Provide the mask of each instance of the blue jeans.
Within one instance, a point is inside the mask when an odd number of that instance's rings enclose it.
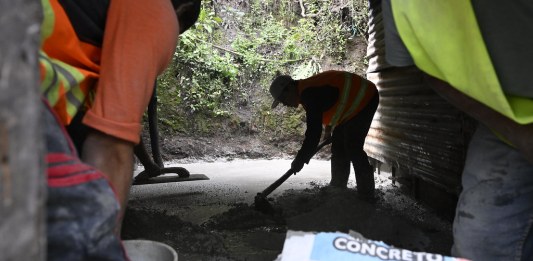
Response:
[[[452,255],[471,259],[475,261],[506,260],[522,261],[533,260],[533,236],[531,230],[533,222],[533,164],[529,163],[518,151],[500,140],[485,126],[479,125],[470,143],[462,179],[463,188],[458,203],[453,227],[454,243],[452,250]]]

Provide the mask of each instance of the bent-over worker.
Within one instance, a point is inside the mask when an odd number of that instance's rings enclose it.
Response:
[[[119,241],[120,220],[125,208],[133,174],[133,149],[135,144],[139,143],[142,126],[142,117],[151,96],[156,78],[167,66],[173,57],[179,35],[194,24],[200,12],[200,0],[154,0],[150,1],[104,0],[65,1],[59,0],[41,0],[44,18],[41,27],[42,42],[39,55],[41,74],[41,90],[50,108],[45,111],[48,173],[47,222],[47,260],[128,260]],[[76,151],[64,127],[72,124],[73,118],[83,111],[84,115],[81,122],[90,128],[81,151]]]
[[[296,173],[303,168],[304,163],[308,163],[315,152],[321,137],[323,126],[325,126],[325,138],[331,137],[332,141],[331,176],[330,187],[346,188],[350,172],[350,162],[354,168],[358,194],[363,198],[370,199],[374,197],[374,180],[373,169],[368,160],[368,156],[363,149],[364,142],[379,102],[379,95],[375,85],[371,82],[355,74],[342,71],[326,71],[305,79],[296,80],[286,75],[278,76],[270,86],[270,92],[274,99],[272,106],[274,109],[280,102],[286,106],[297,108],[301,104],[305,110],[307,119],[306,126],[305,138],[301,147],[291,165],[292,170]]]

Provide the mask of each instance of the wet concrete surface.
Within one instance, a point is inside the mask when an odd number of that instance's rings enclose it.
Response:
[[[348,190],[332,190],[327,187],[330,172],[329,161],[314,160],[299,173],[292,176],[269,196],[270,203],[277,212],[273,214],[263,214],[252,207],[256,194],[262,191],[287,171],[290,166],[290,160],[234,160],[227,161],[174,164],[167,163],[166,166],[179,166],[187,168],[193,174],[198,173],[207,175],[211,180],[133,186],[123,225],[122,239],[148,239],[165,243],[176,249],[180,260],[273,260],[281,253],[287,230],[316,231],[338,231],[347,233],[351,229],[370,239],[383,241],[388,244],[407,249],[448,255],[452,244],[450,223],[405,195],[391,182],[389,172],[375,173],[378,200],[372,203],[359,199],[356,192],[354,174],[350,174]]]

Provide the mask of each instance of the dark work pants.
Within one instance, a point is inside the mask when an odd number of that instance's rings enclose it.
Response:
[[[365,196],[372,196],[374,191],[374,185],[373,168],[369,163],[367,154],[363,149],[364,143],[370,127],[371,123],[379,102],[379,96],[377,92],[376,94],[363,110],[362,110],[353,118],[334,128],[332,136],[332,148],[331,146],[332,156],[331,163],[332,177],[330,185],[337,187],[345,188],[348,181],[350,170],[350,163],[352,163],[354,168],[356,178],[358,194]]]

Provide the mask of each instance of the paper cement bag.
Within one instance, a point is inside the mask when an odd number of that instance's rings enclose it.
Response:
[[[288,230],[282,253],[277,258],[278,261],[329,261],[333,260],[338,261],[346,260],[355,261],[377,261],[384,260],[407,261],[469,261],[466,259],[449,257],[438,254],[427,253],[423,252],[416,252],[404,249],[389,246],[380,241],[376,241],[368,240],[358,233],[353,231],[348,234],[337,232],[306,232],[294,231]]]

